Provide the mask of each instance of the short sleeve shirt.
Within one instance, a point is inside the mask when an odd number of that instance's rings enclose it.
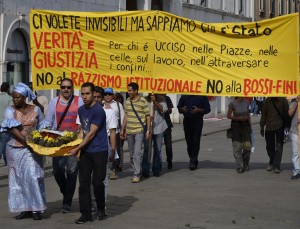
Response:
[[[96,104],[89,108],[84,107],[86,106],[81,106],[78,111],[80,120],[82,127],[83,133],[83,137],[85,137],[90,130],[91,123],[92,124],[97,125],[99,128],[94,138],[84,147],[83,151],[87,152],[88,153],[97,153],[101,152],[108,151],[108,140],[106,128],[106,115],[104,110],[101,106],[100,104],[96,103]]]
[[[126,132],[129,134],[136,134],[142,132],[143,132],[143,127],[132,109],[130,97],[126,101],[125,108],[125,112],[127,115],[127,123]],[[148,104],[145,98],[141,97],[139,97],[139,99],[135,101],[132,101],[133,106],[136,111],[138,116],[139,116],[141,121],[146,125],[146,116],[149,115],[149,111]]]

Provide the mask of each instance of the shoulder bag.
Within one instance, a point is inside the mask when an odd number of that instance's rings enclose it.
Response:
[[[64,118],[65,118],[66,114],[67,113],[72,102],[74,98],[74,95],[72,95],[72,96],[68,102],[68,104],[64,111],[64,113],[63,113],[59,122],[56,129],[59,130],[60,125],[61,125]],[[60,99],[59,97],[58,99]]]
[[[144,130],[145,132],[146,130],[146,126],[142,121],[140,117],[138,115],[133,105],[132,101],[130,101],[132,109],[136,116],[142,126]]]

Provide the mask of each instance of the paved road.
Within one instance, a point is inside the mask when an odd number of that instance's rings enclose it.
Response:
[[[0,167],[0,203],[1,229],[12,228],[64,228],[73,227],[96,228],[169,228],[234,229],[246,228],[261,229],[269,228],[276,229],[300,229],[300,201],[299,180],[294,181],[290,179],[292,166],[291,161],[291,147],[290,143],[285,144],[282,165],[283,170],[279,175],[265,170],[268,160],[266,153],[264,140],[259,134],[258,117],[253,117],[253,126],[256,139],[256,149],[251,158],[251,171],[241,174],[236,174],[230,141],[225,138],[225,130],[230,125],[228,120],[209,119],[205,121],[201,146],[199,157],[200,161],[200,168],[194,171],[189,170],[185,143],[181,124],[176,124],[173,130],[174,167],[170,172],[166,168],[165,157],[163,153],[163,173],[161,177],[152,177],[137,184],[132,184],[130,180],[132,173],[129,163],[128,153],[125,154],[125,170],[118,180],[110,181],[107,208],[108,218],[103,221],[96,221],[83,225],[75,225],[74,220],[81,215],[78,210],[78,197],[77,192],[74,199],[73,213],[68,214],[59,213],[62,199],[51,172],[50,162],[47,163],[45,181],[47,193],[48,209],[45,213],[43,221],[34,221],[30,219],[18,221],[13,218],[15,214],[9,213],[7,203],[7,167]]]

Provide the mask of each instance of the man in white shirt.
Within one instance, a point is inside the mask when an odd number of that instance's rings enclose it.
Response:
[[[118,159],[115,160],[112,166],[112,172],[110,178],[111,179],[117,179],[118,177],[116,173],[117,171],[121,171],[120,164],[121,155],[120,154],[121,150],[121,146],[120,129],[121,129],[123,125],[124,115],[124,110],[122,104],[114,100],[114,93],[112,88],[105,88],[104,91],[104,100],[103,102],[105,110],[109,108],[110,108],[114,111],[117,118],[117,123],[118,125],[116,131],[116,150]]]

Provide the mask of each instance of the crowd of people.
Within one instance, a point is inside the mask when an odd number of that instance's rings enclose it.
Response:
[[[139,92],[139,85],[134,82],[128,84],[127,89],[128,97],[125,101],[121,93],[114,93],[113,88],[101,88],[88,82],[81,85],[80,96],[74,95],[74,85],[71,79],[65,78],[60,85],[60,94],[46,104],[42,98],[24,83],[18,83],[12,93],[12,98],[8,93],[9,86],[6,82],[1,85],[0,100],[2,107],[6,107],[5,112],[1,109],[0,150],[0,155],[8,166],[9,178],[8,202],[10,211],[18,213],[16,219],[32,218],[36,220],[42,220],[42,212],[46,210],[46,201],[44,179],[43,157],[36,154],[26,141],[29,130],[46,128],[59,131],[70,131],[81,133],[82,141],[79,145],[69,151],[67,156],[53,157],[52,165],[54,177],[62,196],[62,213],[68,213],[72,211],[72,202],[76,188],[77,176],[79,181],[79,204],[81,216],[75,220],[75,224],[83,224],[92,220],[92,212],[96,210],[98,219],[102,221],[106,216],[106,204],[108,179],[116,180],[123,169],[124,154],[123,149],[124,142],[127,141],[130,158],[130,163],[133,171],[131,182],[136,183],[151,176],[160,177],[162,169],[162,144],[166,146],[167,169],[172,169],[173,165],[172,134],[172,124],[170,116],[174,107],[171,99],[167,95],[150,93],[145,97],[141,96]],[[266,149],[270,160],[266,169],[279,174],[285,133],[289,129],[293,152],[292,160],[294,167],[292,180],[300,178],[298,147],[298,104],[300,96],[288,103],[286,99],[274,97],[266,99],[262,107],[260,120],[261,134],[266,139]],[[183,129],[187,147],[187,154],[189,158],[189,170],[196,170],[198,166],[198,157],[203,125],[203,117],[211,111],[210,103],[206,96],[191,95],[182,95],[177,106],[179,113],[183,114]],[[249,101],[241,97],[236,97],[228,106],[227,118],[231,119],[233,155],[237,166],[236,170],[239,174],[250,170],[250,161],[252,141],[251,136],[252,131],[249,107]],[[290,116],[291,123],[287,121]]]

